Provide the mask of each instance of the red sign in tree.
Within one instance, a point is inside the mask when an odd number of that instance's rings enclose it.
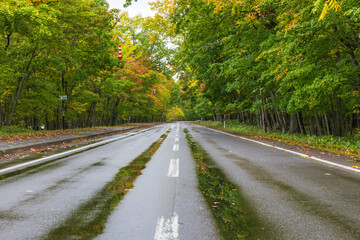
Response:
[[[121,62],[122,59],[121,50],[121,45],[119,45],[119,54],[118,58]]]

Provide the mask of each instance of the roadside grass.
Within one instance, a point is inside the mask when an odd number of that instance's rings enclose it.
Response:
[[[33,130],[32,130],[17,126],[5,126],[0,128],[0,137],[3,137],[15,135],[23,135],[33,133],[37,132]]]
[[[282,133],[278,131],[274,131],[264,132],[261,128],[240,123],[236,121],[226,121],[226,128],[224,129],[222,122],[206,121],[196,121],[195,123],[206,126],[214,127],[220,129],[243,134],[266,138],[276,140],[280,140],[288,144],[293,145],[300,145],[304,146],[337,153],[345,154],[349,155],[360,156],[360,134],[350,136],[340,137],[330,136],[332,135],[324,136],[313,136],[297,134],[286,133]]]
[[[171,129],[169,129],[166,134],[164,134],[146,150],[125,167],[121,168],[111,182],[110,182],[93,197],[88,201],[84,203],[75,211],[71,215],[62,225],[50,231],[43,239],[85,239],[93,239],[103,232],[107,220],[114,209],[124,197],[128,191],[133,188],[133,184],[138,176],[142,174],[142,170],[150,160],[152,156],[158,149],[166,138]]]
[[[249,216],[245,213],[244,209],[249,209],[240,194],[237,186],[230,181],[222,170],[217,167],[215,163],[200,146],[198,143],[194,142],[188,130],[184,129],[185,134],[196,164],[196,171],[199,182],[199,188],[205,199],[217,224],[219,230],[224,239],[247,239],[250,234],[248,223],[250,221]]]

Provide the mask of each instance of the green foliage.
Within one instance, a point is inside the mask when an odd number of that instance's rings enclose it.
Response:
[[[164,119],[167,111],[170,95],[173,72],[168,64],[171,59],[171,53],[166,45],[166,22],[159,17],[143,19],[138,17],[134,19],[129,18],[127,14],[118,10],[108,10],[108,3],[103,0],[86,0],[72,1],[68,0],[48,1],[4,0],[0,8],[0,43],[0,126],[24,123],[24,127],[37,129],[39,125],[45,124],[47,129],[58,129],[64,127],[78,127],[104,125],[113,125],[127,121],[152,121]],[[62,95],[68,95],[64,106],[66,126],[62,126],[62,102],[57,98]],[[124,60],[118,61],[116,52],[109,52],[118,49],[120,35]],[[161,60],[166,58],[168,62]]]
[[[33,132],[32,130],[24,128],[24,127],[17,126],[13,125],[14,126],[5,126],[1,128],[0,129],[0,137],[3,136],[13,135],[24,134]]]
[[[185,116],[182,110],[178,107],[171,107],[173,108],[169,109],[167,115],[166,114],[167,121],[175,121],[182,120]]]
[[[234,117],[240,115],[249,122],[254,123],[266,131],[273,129],[289,132],[310,133],[314,135],[332,134],[338,136],[344,136],[360,126],[359,106],[360,102],[360,51],[358,7],[357,1],[352,0],[346,1],[327,0],[309,1],[247,1],[203,0],[189,1],[177,1],[174,9],[166,16],[176,24],[178,33],[183,40],[176,56],[177,62],[176,66],[182,73],[179,80],[183,90],[181,99],[191,102],[184,107],[185,114],[195,109],[193,116],[199,118],[213,114],[215,119],[221,119],[224,112]],[[212,110],[203,107],[208,105]]]

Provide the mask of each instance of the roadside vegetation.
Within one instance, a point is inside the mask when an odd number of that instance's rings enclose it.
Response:
[[[200,145],[193,140],[188,130],[184,129],[185,134],[196,164],[196,171],[199,182],[199,188],[204,197],[209,208],[217,224],[221,234],[226,239],[246,239],[250,234],[248,223],[249,221],[249,217],[246,213],[249,209],[247,205],[241,196],[238,187],[229,180],[226,175],[205,152],[200,146]]]
[[[275,140],[280,140],[288,144],[292,145],[296,145],[305,146],[327,151],[344,154],[352,155],[360,157],[360,133],[347,136],[343,137],[337,137],[329,135],[327,136],[318,136],[314,135],[312,136],[299,134],[289,133],[283,133],[279,131],[271,131],[265,132],[262,128],[245,124],[234,120],[232,121],[226,121],[226,128],[224,128],[224,123],[217,121],[196,121],[195,123],[203,125],[233,132],[246,135],[255,136],[259,138],[265,138]]]
[[[52,230],[44,239],[56,239],[92,239],[103,232],[107,220],[111,213],[127,193],[129,191],[133,188],[133,185],[138,176],[142,174],[142,171],[150,160],[152,156],[158,149],[166,138],[171,129],[169,129],[166,134],[164,134],[146,150],[129,164],[125,167],[121,168],[111,182],[110,182],[94,196],[88,201],[84,203],[75,211],[71,215],[62,225]]]
[[[5,126],[1,128],[0,129],[0,137],[12,136],[13,135],[22,135],[26,134],[35,133],[36,131],[22,127],[19,127],[14,125],[12,126]]]

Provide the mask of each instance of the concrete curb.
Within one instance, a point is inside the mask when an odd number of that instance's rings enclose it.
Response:
[[[112,135],[126,131],[152,126],[153,125],[144,125],[142,126],[138,126],[121,129],[113,131],[105,132],[90,134],[84,136],[76,137],[65,138],[60,140],[55,140],[42,143],[30,144],[29,145],[16,147],[2,150],[0,150],[0,157],[5,155],[6,154],[12,154],[27,151],[33,148],[44,148],[53,145],[61,144],[66,143],[71,143],[78,140],[85,140],[90,139],[96,137],[103,137]]]
[[[89,149],[102,145],[122,139],[128,137],[128,135],[122,136],[109,139],[94,143],[78,148],[46,157],[16,165],[2,169],[0,169],[0,177],[4,175],[11,174],[15,172],[19,171],[38,165],[57,159]],[[101,137],[126,131],[131,130],[143,128],[150,128],[155,125],[144,125],[142,126],[133,127],[120,130],[113,131],[106,133],[92,134],[85,136],[66,139],[69,142],[80,139],[89,138],[96,136],[97,137]],[[64,141],[54,141],[50,144],[58,143],[62,143]],[[31,147],[35,147],[32,144]],[[40,144],[34,144],[37,145],[42,145]],[[30,147],[29,145],[25,147]],[[45,143],[45,145],[47,144],[49,143]]]
[[[228,131],[220,129],[215,129],[210,127],[197,124],[193,124],[201,127],[206,128],[212,131],[218,132],[229,136],[242,139],[251,142],[258,144],[274,149],[280,150],[284,152],[287,152],[294,155],[299,156],[303,158],[308,159],[327,164],[328,165],[342,169],[345,169],[353,172],[360,173],[360,169],[354,168],[348,165],[340,164],[335,162],[331,160],[327,160],[317,157],[302,153],[298,151],[295,151],[291,150],[281,147],[279,147],[270,143],[266,143],[261,141],[259,141],[246,137],[244,137]]]

